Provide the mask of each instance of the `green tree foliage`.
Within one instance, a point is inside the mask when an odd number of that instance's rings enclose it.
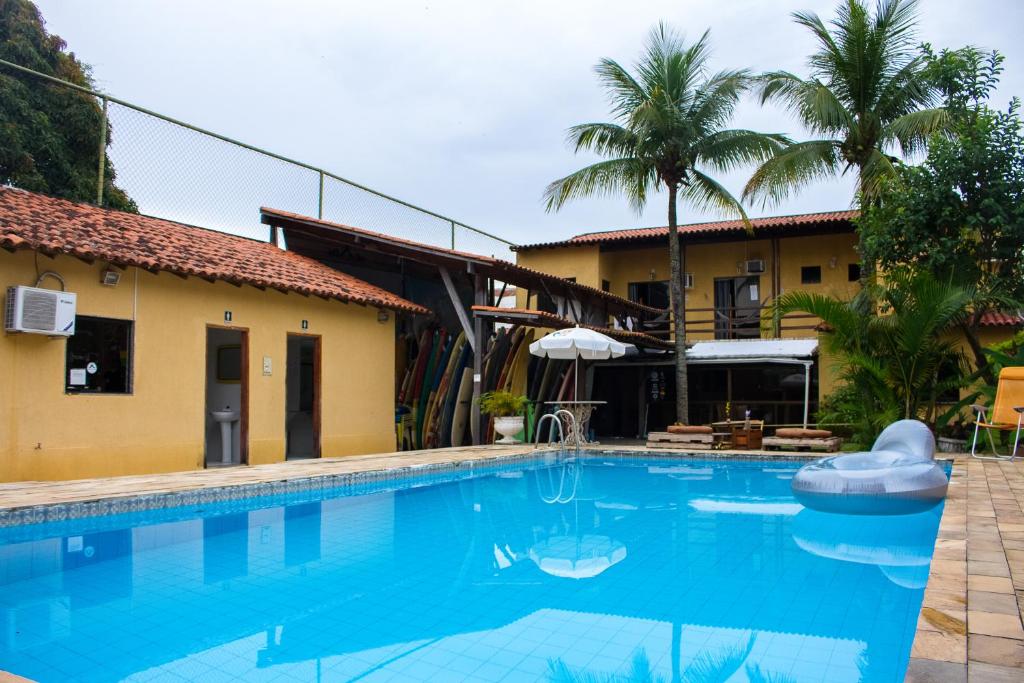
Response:
[[[944,128],[948,119],[945,109],[936,107],[938,92],[925,70],[926,61],[917,49],[915,38],[917,0],[879,0],[873,14],[864,0],[843,0],[830,26],[812,12],[795,12],[794,21],[811,32],[819,48],[809,58],[810,75],[806,78],[784,71],[768,72],[760,78],[761,103],[776,102],[790,110],[815,139],[796,143],[764,163],[752,176],[744,192],[745,198],[758,198],[767,203],[780,201],[794,191],[821,179],[853,171],[858,174],[858,193],[863,203],[878,195],[884,181],[896,173],[899,158],[892,154],[897,148],[905,154],[922,148],[930,135]]]
[[[976,292],[947,280],[939,280],[928,272],[904,268],[886,274],[884,285],[870,285],[849,301],[799,290],[785,294],[776,302],[780,313],[804,312],[819,317],[823,323],[822,342],[824,349],[839,361],[839,389],[828,405],[833,417],[853,424],[855,441],[870,445],[885,426],[898,419],[918,418],[934,426],[940,420],[939,399],[945,393],[962,387],[966,382],[966,362],[949,332],[968,316]]]
[[[971,315],[963,321],[963,330],[971,346],[976,364],[987,382],[995,382],[976,334],[980,319],[987,310],[1018,307],[1024,299],[1024,142],[1018,102],[1013,100],[1006,111],[997,111],[985,104],[998,80],[1002,59],[998,53],[983,54],[972,47],[936,55],[927,50],[929,69],[943,91],[951,117],[951,135],[932,138],[927,158],[920,166],[902,166],[877,203],[867,207],[859,221],[865,257],[887,270],[906,264],[929,271],[944,279],[952,278],[976,292]]]
[[[96,202],[100,141],[103,122],[100,104],[92,96],[25,74],[0,67],[0,182],[51,195],[79,201]],[[66,49],[66,44],[60,37],[48,33],[39,10],[29,0],[0,0],[0,58],[88,88],[93,88],[88,68]],[[123,191],[114,185],[115,173],[109,158],[105,158],[105,180],[104,203],[115,209],[137,211],[136,205]]]
[[[742,95],[750,86],[751,76],[747,70],[711,72],[708,63],[710,56],[709,33],[689,45],[662,23],[651,32],[644,53],[632,71],[607,58],[598,63],[595,71],[609,95],[614,122],[583,123],[570,129],[567,138],[576,151],[591,151],[606,159],[552,182],[544,192],[548,210],[557,210],[570,200],[589,196],[624,195],[639,212],[653,192],[667,189],[670,266],[670,286],[676,362],[676,419],[688,423],[688,390],[684,301],[681,280],[685,268],[677,227],[677,203],[679,199],[697,208],[713,208],[747,219],[741,205],[711,174],[762,162],[790,143],[784,136],[726,128]]]

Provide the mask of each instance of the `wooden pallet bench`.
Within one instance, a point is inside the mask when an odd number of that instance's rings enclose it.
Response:
[[[710,450],[712,447],[712,434],[674,434],[666,432],[650,432],[648,435],[647,448],[685,448],[703,450]]]
[[[813,451],[836,452],[840,449],[843,440],[839,437],[815,438],[786,438],[771,436],[764,436],[762,445],[765,450],[774,450]]]

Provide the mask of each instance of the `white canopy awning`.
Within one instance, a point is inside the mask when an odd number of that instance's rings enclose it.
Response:
[[[819,342],[815,339],[750,339],[748,340],[729,340],[697,341],[687,351],[687,360],[702,362],[738,360],[809,360],[817,350]]]
[[[747,340],[720,340],[695,342],[686,352],[687,362],[696,364],[771,363],[798,364],[804,366],[804,393],[803,426],[807,428],[809,420],[811,369],[818,346],[817,339],[751,339]]]

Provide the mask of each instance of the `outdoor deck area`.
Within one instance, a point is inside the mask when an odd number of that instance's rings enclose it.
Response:
[[[1024,602],[1024,462],[984,462],[956,456],[907,676],[908,682],[1019,681],[1024,665],[1024,630],[1020,619]],[[0,485],[0,514],[19,508],[133,497],[314,478],[324,476],[468,462],[494,461],[531,452],[532,445],[492,446],[381,454],[163,474],[58,482],[32,482]],[[811,457],[806,454],[785,454],[754,451],[720,451],[695,454],[699,458]],[[612,453],[645,451],[641,446],[618,444],[594,448]],[[683,455],[685,451],[659,450],[658,455],[668,457]]]

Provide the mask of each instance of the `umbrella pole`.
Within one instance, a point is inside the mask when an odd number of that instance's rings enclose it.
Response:
[[[576,401],[580,400],[579,393],[579,385],[578,368],[580,359],[578,355],[574,362],[574,367],[575,377],[574,386],[573,397]]]

